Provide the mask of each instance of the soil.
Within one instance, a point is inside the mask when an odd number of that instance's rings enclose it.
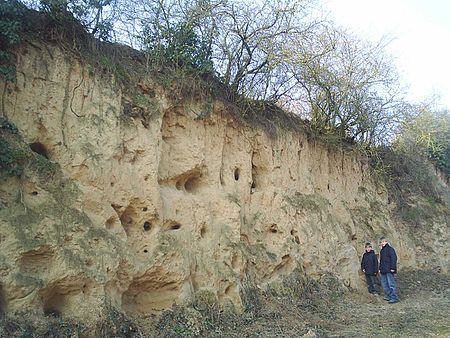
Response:
[[[388,304],[380,295],[372,295],[363,290],[358,292],[345,290],[337,280],[328,275],[319,282],[298,278],[287,279],[285,283],[277,288],[263,291],[259,287],[246,285],[246,291],[242,296],[246,310],[240,313],[218,306],[213,299],[207,297],[189,307],[175,306],[158,317],[148,316],[137,318],[129,318],[113,309],[107,312],[107,319],[96,328],[61,317],[52,317],[36,318],[33,314],[25,315],[19,314],[13,317],[0,317],[0,337],[65,337],[82,338],[90,336],[101,337],[159,337],[224,337],[236,338],[247,337],[302,337],[306,338],[327,337],[450,337],[450,276],[431,271],[402,271],[397,277],[399,289],[400,303]]]
[[[153,334],[160,337],[295,337],[450,337],[450,276],[430,271],[406,271],[397,275],[400,303],[390,304],[379,295],[372,295],[367,292],[345,292],[332,285],[317,285],[303,289],[303,294],[296,298],[269,294],[261,295],[258,306],[239,315],[201,311],[202,321],[199,327],[188,313],[181,314],[180,309],[173,309],[169,314],[161,317]]]

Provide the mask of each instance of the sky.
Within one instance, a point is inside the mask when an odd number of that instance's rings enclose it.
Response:
[[[378,41],[383,37],[387,37],[391,41],[387,47],[387,52],[393,56],[403,82],[409,86],[407,99],[412,102],[420,102],[425,101],[434,95],[439,95],[439,102],[442,107],[450,108],[450,0],[322,0],[330,16],[338,25],[345,27],[362,37]]]

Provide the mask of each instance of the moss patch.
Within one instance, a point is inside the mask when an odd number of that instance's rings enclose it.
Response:
[[[301,209],[307,211],[311,211],[317,213],[327,210],[329,205],[329,201],[325,198],[318,194],[303,194],[296,191],[295,195],[289,196],[284,196],[284,201],[291,206],[297,209]]]

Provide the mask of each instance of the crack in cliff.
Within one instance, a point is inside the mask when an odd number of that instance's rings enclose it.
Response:
[[[64,94],[62,105],[63,110],[62,108],[60,123],[63,144],[67,149],[67,142],[65,132],[65,118],[66,112],[68,109],[69,104],[70,88],[70,82],[72,70],[72,64],[70,61],[68,64],[68,71],[66,79]]]
[[[85,117],[85,115],[78,115],[74,110],[72,104],[73,106],[73,100],[75,96],[75,91],[83,84],[84,80],[84,71],[85,73],[84,67],[82,67],[81,72],[81,78],[79,83],[73,88],[70,103],[70,109],[73,114],[78,117]],[[84,101],[84,95],[83,97],[83,103]]]

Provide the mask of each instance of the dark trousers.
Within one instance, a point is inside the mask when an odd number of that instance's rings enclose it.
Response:
[[[370,293],[376,293],[376,276],[372,274],[365,274],[366,280],[368,287],[369,294]]]

